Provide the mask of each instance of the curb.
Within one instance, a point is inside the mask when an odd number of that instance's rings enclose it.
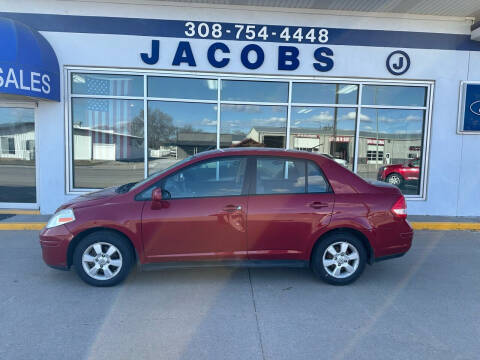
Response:
[[[4,214],[23,215],[40,215],[40,210],[31,210],[13,209],[0,209],[0,214]]]
[[[47,224],[45,223],[34,222],[32,223],[0,223],[0,231],[5,230],[41,230]]]
[[[480,231],[480,223],[458,222],[411,222],[410,224],[414,230],[423,230],[444,231],[465,230],[469,230]],[[16,223],[0,223],[0,231],[5,230],[41,230],[47,224],[44,222]]]
[[[480,223],[464,222],[410,222],[411,226],[416,230],[437,230],[442,231],[463,230],[473,230],[480,231]]]

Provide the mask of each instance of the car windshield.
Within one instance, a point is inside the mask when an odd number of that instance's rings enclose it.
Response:
[[[413,159],[410,159],[406,161],[405,161],[403,165],[406,166],[418,166],[419,164],[419,159],[417,158]]]
[[[190,156],[166,168],[159,171],[153,173],[142,181],[136,183],[132,183],[132,186],[128,188],[128,190],[124,192],[135,190],[151,180],[152,179],[164,173],[177,166],[187,162],[191,160],[194,156]],[[121,185],[118,189],[122,187],[123,186],[129,185],[130,184]]]

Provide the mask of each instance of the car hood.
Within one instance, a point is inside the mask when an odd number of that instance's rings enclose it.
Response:
[[[78,208],[82,207],[95,205],[100,203],[104,203],[107,200],[115,197],[119,195],[116,191],[116,187],[111,187],[102,190],[96,191],[81,195],[69,201],[61,206],[57,211],[66,208]]]
[[[391,169],[402,168],[406,166],[403,164],[392,164],[390,165],[385,165],[384,168],[387,169]]]

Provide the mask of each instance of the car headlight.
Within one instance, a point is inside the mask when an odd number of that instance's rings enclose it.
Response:
[[[54,214],[49,220],[46,226],[47,229],[58,226],[68,223],[72,222],[75,220],[75,216],[73,210],[71,209],[64,209]]]

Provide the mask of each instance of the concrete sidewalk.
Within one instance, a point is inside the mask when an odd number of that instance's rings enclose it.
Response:
[[[408,219],[412,226],[416,230],[473,230],[480,231],[480,217],[458,217],[409,215]],[[0,209],[0,230],[40,230],[44,227],[51,215],[40,215],[36,210],[18,210]]]

